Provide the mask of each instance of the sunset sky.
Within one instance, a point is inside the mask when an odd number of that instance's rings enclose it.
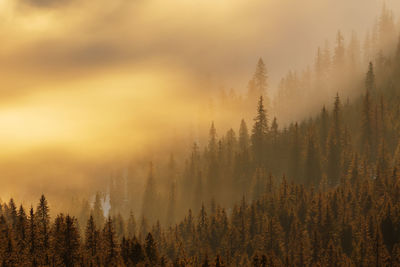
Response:
[[[0,48],[0,155],[7,160],[17,157],[22,161],[26,155],[50,148],[65,150],[72,154],[87,157],[104,153],[116,153],[127,148],[133,153],[152,142],[160,142],[160,133],[172,134],[202,119],[199,111],[202,99],[207,99],[209,93],[221,87],[234,88],[243,92],[259,57],[263,57],[268,69],[272,93],[281,76],[291,69],[300,69],[310,64],[318,45],[322,45],[326,39],[333,40],[335,32],[340,28],[348,37],[353,29],[363,35],[375,20],[382,5],[382,1],[374,0],[252,0],[169,0],[0,0],[0,33],[2,41]],[[396,12],[400,9],[400,0],[386,0],[387,5]]]
[[[260,1],[229,0],[209,1],[177,0],[166,1],[156,0],[118,0],[114,1],[64,0],[0,0],[0,32],[3,41],[0,50],[0,75],[2,82],[0,93],[0,144],[10,150],[27,148],[31,145],[74,143],[79,145],[101,138],[117,137],[122,126],[140,140],[141,135],[152,136],[150,125],[140,125],[143,120],[151,120],[153,125],[164,121],[157,116],[165,115],[163,111],[147,111],[149,101],[163,107],[171,106],[171,100],[178,101],[182,109],[187,108],[180,99],[223,87],[244,90],[258,57],[262,56],[267,64],[272,86],[288,69],[305,67],[317,47],[341,28],[347,34],[353,30],[361,32],[372,23],[382,2],[374,0],[353,1],[313,0],[302,1],[278,0]],[[400,7],[399,1],[385,1],[394,10]],[[168,116],[179,116],[180,110],[175,114],[169,112]],[[110,133],[109,128],[120,129]]]

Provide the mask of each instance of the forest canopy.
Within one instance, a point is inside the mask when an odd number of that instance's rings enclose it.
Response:
[[[332,6],[330,1],[310,1],[302,11],[291,1],[227,1],[198,3],[174,0],[167,6],[158,0],[81,2],[77,0],[51,1],[18,0],[0,2],[0,32],[11,39],[0,48],[0,78],[4,82],[0,94],[0,173],[0,263],[4,266],[379,266],[400,266],[400,104],[400,28],[395,10],[400,5],[366,2],[362,17],[346,18],[343,7],[361,6],[360,1]],[[331,39],[308,35],[318,23],[338,14],[344,15],[333,28],[329,23],[323,30]],[[302,43],[309,36],[318,46]],[[297,41],[301,50],[289,51]]]

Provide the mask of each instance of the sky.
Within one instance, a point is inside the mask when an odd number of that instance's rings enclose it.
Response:
[[[123,153],[139,154],[148,147],[162,143],[165,136],[172,136],[185,131],[199,120],[212,120],[200,111],[213,92],[222,87],[244,91],[259,57],[263,58],[267,66],[272,93],[279,79],[290,69],[301,69],[312,63],[317,47],[332,39],[339,28],[348,37],[353,30],[363,35],[374,22],[384,2],[377,0],[168,0],[0,0],[0,32],[2,43],[0,47],[0,157],[3,162],[0,167],[9,179],[27,181],[42,166],[47,166],[59,155],[68,155],[68,160],[60,156],[57,175],[64,178],[76,164]],[[385,0],[386,4],[398,15],[400,10],[400,0]],[[18,164],[31,166],[26,172],[16,171]],[[75,179],[84,184],[85,174],[78,173]],[[47,172],[39,176],[47,177],[54,172]],[[233,127],[238,126],[238,122],[231,122]]]

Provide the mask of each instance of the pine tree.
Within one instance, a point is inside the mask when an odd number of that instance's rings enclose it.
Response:
[[[120,264],[119,253],[118,245],[114,228],[112,219],[109,217],[106,222],[102,232],[102,255],[104,258],[104,264],[107,266],[119,266]]]
[[[37,234],[38,243],[37,244],[37,252],[39,256],[38,260],[43,264],[49,264],[50,250],[50,221],[49,210],[46,198],[42,195],[39,203],[37,207],[35,217],[38,231]]]
[[[33,208],[31,206],[29,217],[29,227],[28,231],[29,253],[31,260],[31,262],[33,266],[37,266],[38,262],[37,255],[39,249],[38,234],[37,222]]]
[[[96,227],[95,222],[93,216],[90,216],[87,222],[85,233],[85,237],[84,248],[88,263],[89,266],[94,266],[99,263],[100,259],[99,260],[100,242],[100,235],[99,231]]]
[[[342,146],[341,142],[342,138],[341,132],[340,113],[340,102],[338,94],[335,99],[332,122],[332,125],[329,136],[328,141],[327,170],[328,180],[330,184],[334,185],[338,183],[341,170],[341,164]]]
[[[7,219],[11,224],[12,227],[15,228],[17,221],[17,209],[14,201],[12,197],[9,202],[8,209]]]
[[[158,260],[158,257],[156,244],[151,233],[148,233],[148,234],[145,241],[145,249],[146,255],[151,264],[155,264]]]
[[[64,217],[65,215],[61,214],[57,216],[54,224],[52,234],[52,246],[53,250],[52,265],[60,265],[69,267],[76,266],[80,257],[79,252],[80,247],[79,232],[77,226],[76,219],[68,215]]]
[[[264,107],[263,98],[264,97],[260,96],[257,111],[257,115],[254,120],[255,122],[253,126],[251,140],[254,160],[257,166],[263,165],[264,160],[266,145],[267,140],[266,139],[268,131],[268,122],[265,108]]]
[[[21,205],[18,212],[16,224],[15,229],[15,236],[17,241],[16,243],[17,249],[17,253],[19,256],[20,263],[27,262],[28,258],[28,220],[24,209],[22,205]]]
[[[268,78],[265,64],[262,59],[261,57],[258,61],[255,72],[253,78],[255,90],[255,94],[257,97],[262,96],[266,97],[266,91],[268,87],[267,78]]]
[[[130,255],[131,260],[134,265],[139,263],[145,260],[145,254],[142,246],[138,240],[134,236],[132,243],[132,247]]]

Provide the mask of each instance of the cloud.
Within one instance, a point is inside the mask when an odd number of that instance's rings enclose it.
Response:
[[[298,3],[289,0],[279,1],[244,0],[196,1],[172,0],[167,2],[159,0],[141,1],[117,0],[113,1],[57,0],[19,0],[28,5],[38,7],[58,7],[50,13],[46,10],[25,12],[18,15],[27,17],[21,25],[29,29],[21,32],[17,39],[24,39],[16,49],[6,53],[12,62],[16,69],[25,69],[29,72],[45,70],[45,72],[65,72],[78,71],[84,74],[87,69],[110,68],[122,65],[135,65],[156,60],[182,65],[201,76],[225,83],[227,87],[244,87],[253,70],[254,63],[259,56],[263,56],[268,66],[273,85],[289,69],[305,67],[314,55],[316,47],[335,34],[337,29],[348,27],[348,34],[354,29],[359,31],[371,24],[380,7],[375,0],[352,1],[314,0]],[[47,18],[46,23],[36,23],[40,25],[33,31],[30,29],[36,20],[42,21]]]
[[[271,89],[286,71],[311,64],[316,48],[328,38],[333,39],[338,28],[348,35],[354,29],[362,34],[370,26],[380,9],[381,0],[309,0],[305,1],[285,0],[111,0],[0,0],[0,35],[4,37],[0,49],[0,121],[3,129],[0,133],[1,158],[16,162],[11,168],[0,167],[1,173],[15,181],[15,191],[20,190],[26,179],[35,183],[59,176],[59,187],[64,187],[64,181],[86,182],[95,176],[79,166],[89,164],[96,170],[102,161],[119,153],[137,154],[171,143],[165,140],[172,135],[172,129],[179,133],[198,132],[205,132],[211,118],[217,116],[232,128],[244,114],[210,114],[208,109],[211,92],[222,85],[244,91],[257,59],[262,56],[268,67]],[[47,150],[51,150],[39,163],[29,163]],[[399,11],[399,0],[387,0],[388,5]],[[174,150],[177,144],[187,146],[179,135],[179,142],[171,142]],[[224,125],[218,121],[217,126],[221,136]],[[54,165],[54,172],[46,173],[48,165]],[[48,160],[58,154],[58,164]],[[4,180],[3,188],[12,191]]]

